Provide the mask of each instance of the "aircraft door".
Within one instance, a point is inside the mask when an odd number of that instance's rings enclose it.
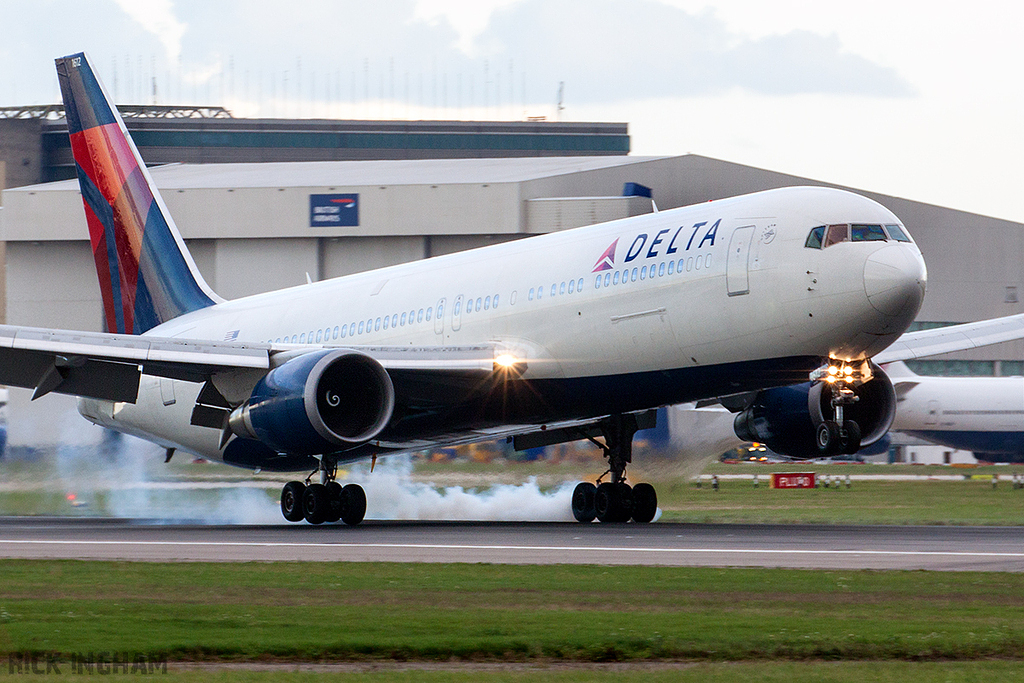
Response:
[[[434,328],[435,332],[441,339],[443,342],[445,308],[446,300],[445,298],[441,298],[436,305],[436,314],[434,320]]]
[[[744,226],[733,231],[730,241],[726,267],[727,288],[729,297],[749,294],[748,264],[751,242],[754,238],[755,226]]]
[[[456,298],[453,305],[451,329],[454,331],[460,330],[461,326],[461,315],[464,296],[460,294]]]
[[[939,421],[939,416],[941,413],[940,401],[936,400],[928,400],[927,413],[924,420],[925,425],[932,426],[937,425]]]

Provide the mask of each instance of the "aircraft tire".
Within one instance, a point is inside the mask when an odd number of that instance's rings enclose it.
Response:
[[[311,524],[320,524],[324,522],[329,511],[329,496],[327,487],[321,484],[312,484],[306,488],[303,497],[303,509],[305,520]]]
[[[347,525],[356,525],[363,521],[366,510],[366,496],[364,491],[361,486],[354,484],[348,484],[341,489],[340,502],[341,500],[341,512],[340,519]]]
[[[594,500],[597,487],[593,484],[589,482],[580,482],[575,488],[573,492],[571,505],[574,518],[581,523],[590,523],[595,519],[596,515]]]
[[[653,520],[657,512],[657,495],[653,486],[647,483],[640,483],[632,488],[633,502],[632,518],[634,522],[641,523],[648,523]]]
[[[298,522],[304,520],[303,503],[303,496],[306,488],[303,482],[293,481],[288,483],[282,488],[281,501],[281,508],[283,516],[287,521],[294,522]]]
[[[604,523],[620,523],[628,521],[632,514],[632,489],[625,483],[614,484],[607,481],[598,486],[595,495],[595,510],[598,520]]]
[[[819,452],[823,455],[832,455],[839,452],[841,448],[841,436],[839,427],[835,421],[831,420],[826,420],[819,425],[816,434],[816,441]]]
[[[332,481],[326,485],[328,496],[328,512],[325,518],[326,522],[334,523],[340,520],[343,512],[343,500],[342,487],[339,483]]]
[[[634,498],[632,488],[627,484],[623,482],[616,485],[619,505],[619,513],[616,521],[620,523],[629,522],[632,516],[634,507]]]
[[[843,435],[841,440],[842,446],[842,452],[848,454],[854,454],[861,449],[861,430],[858,423],[852,420],[848,420],[843,422]]]

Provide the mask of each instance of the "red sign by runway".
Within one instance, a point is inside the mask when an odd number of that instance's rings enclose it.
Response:
[[[808,488],[815,488],[815,473],[810,472],[804,473],[771,473],[771,487],[779,489]]]

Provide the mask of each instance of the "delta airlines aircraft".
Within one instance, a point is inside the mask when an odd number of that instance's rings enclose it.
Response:
[[[919,309],[925,290],[925,267],[920,252],[897,217],[876,202],[843,190],[807,187],[773,190],[556,233],[224,302],[205,284],[111,101],[82,53],[55,60],[102,293],[107,334],[0,326],[0,382],[34,389],[34,399],[52,391],[80,396],[79,412],[96,424],[219,461],[242,467],[313,473],[282,490],[282,513],[291,521],[360,523],[366,509],[363,489],[335,481],[338,464],[471,441],[510,438],[518,449],[587,438],[601,448],[608,461],[607,481],[580,483],[573,496],[573,513],[581,521],[651,521],[657,509],[656,491],[648,484],[627,484],[633,433],[650,425],[657,406],[718,397],[739,411],[745,430],[774,437],[773,449],[799,456],[854,450],[881,437],[892,423],[895,401],[892,383],[871,359],[900,337]],[[900,357],[912,357],[930,332],[902,337]]]

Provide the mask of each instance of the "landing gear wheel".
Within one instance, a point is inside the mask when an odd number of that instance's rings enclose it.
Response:
[[[641,523],[648,523],[653,520],[657,512],[657,495],[653,486],[647,483],[640,483],[632,488],[633,506],[632,518],[634,522]]]
[[[594,498],[596,517],[603,523],[620,523],[628,521],[632,515],[633,500],[632,491],[628,484],[604,482],[597,487]]]
[[[334,523],[341,519],[343,508],[343,503],[342,486],[336,482],[331,482],[326,485],[328,496],[328,512],[325,518],[326,522]]]
[[[298,522],[304,520],[304,514],[302,501],[306,487],[303,483],[296,481],[286,483],[282,490],[281,499],[281,508],[283,516],[287,521],[294,522]]]
[[[342,488],[340,497],[341,507],[340,519],[347,525],[357,525],[363,520],[366,510],[366,498],[365,493],[361,486],[354,484],[348,484]]]
[[[581,482],[575,487],[572,497],[572,510],[574,518],[581,523],[590,523],[596,518],[595,502],[596,486],[589,482]]]
[[[843,422],[843,434],[841,438],[842,452],[851,455],[860,450],[861,440],[861,431],[857,422],[850,420]]]
[[[816,437],[817,446],[820,453],[824,455],[831,455],[840,452],[841,446],[841,436],[839,427],[834,420],[826,420],[820,424],[817,430]]]
[[[329,494],[326,486],[322,484],[312,484],[306,488],[302,499],[304,516],[307,522],[311,524],[321,524],[326,520],[330,510],[329,499]]]

